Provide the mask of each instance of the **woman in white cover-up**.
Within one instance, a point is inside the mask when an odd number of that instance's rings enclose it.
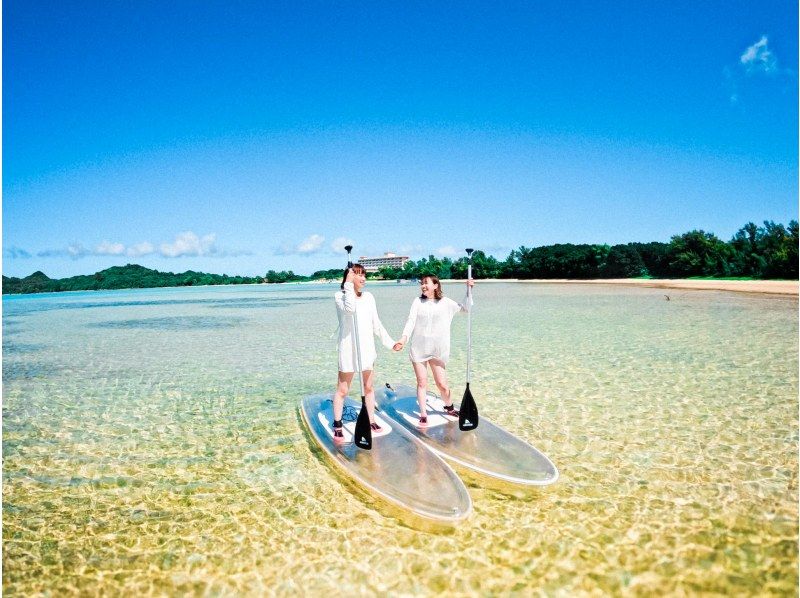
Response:
[[[355,313],[358,324],[358,341],[360,349],[363,391],[372,429],[376,431],[382,430],[374,421],[374,396],[373,377],[374,365],[377,355],[373,335],[378,336],[385,347],[392,349],[394,342],[383,326],[378,316],[375,300],[372,294],[363,290],[366,280],[366,271],[362,265],[356,263],[346,270],[340,291],[335,294],[335,301],[339,323],[338,350],[338,379],[333,401],[334,423],[334,438],[343,439],[342,426],[342,415],[344,398],[349,392],[354,375],[358,368],[356,353],[356,344],[353,334]]]
[[[447,378],[446,365],[450,355],[450,325],[455,314],[468,312],[471,306],[471,296],[468,292],[461,304],[444,296],[437,276],[428,275],[421,278],[421,295],[414,300],[400,340],[392,347],[396,351],[401,350],[410,339],[409,353],[417,381],[417,396],[420,413],[420,425],[427,425],[426,397],[427,385],[427,368],[430,367],[436,385],[440,391],[447,415],[458,418],[458,412],[453,405]],[[468,289],[474,285],[474,280],[467,280]]]

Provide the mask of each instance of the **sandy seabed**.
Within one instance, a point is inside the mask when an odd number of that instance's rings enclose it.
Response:
[[[318,452],[297,411],[301,396],[334,390],[336,362],[334,285],[259,285],[137,290],[5,297],[3,301],[3,509],[2,592],[10,596],[477,596],[798,596],[798,296],[651,288],[653,280],[605,282],[476,284],[473,316],[453,319],[449,382],[460,399],[470,353],[472,388],[484,421],[493,421],[550,456],[562,475],[556,484],[522,493],[492,488],[477,476],[464,479],[474,504],[471,518],[449,531],[416,529],[360,487],[343,481],[330,461]],[[399,333],[418,290],[417,284],[369,283],[388,332]],[[407,356],[380,347],[376,382],[414,380]],[[446,295],[461,298],[464,280],[446,283]],[[721,281],[741,287],[752,282]]]

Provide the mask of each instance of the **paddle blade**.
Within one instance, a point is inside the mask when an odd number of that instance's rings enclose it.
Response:
[[[469,431],[477,428],[479,421],[478,409],[475,402],[469,387],[469,383],[468,382],[459,409],[459,429],[462,431]]]
[[[365,403],[365,398],[362,396],[362,405],[356,424],[354,432],[354,440],[357,447],[366,450],[371,450],[372,446],[372,437],[369,417]]]

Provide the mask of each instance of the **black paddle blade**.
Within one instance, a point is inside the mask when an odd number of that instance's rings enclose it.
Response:
[[[468,382],[459,409],[459,429],[462,431],[469,431],[478,427],[479,419],[478,410],[469,387],[469,383]]]
[[[372,439],[371,428],[368,414],[365,403],[365,398],[362,396],[362,405],[356,424],[354,434],[356,447],[366,450],[371,450],[372,446]]]

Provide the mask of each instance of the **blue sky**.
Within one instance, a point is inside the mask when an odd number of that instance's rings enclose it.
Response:
[[[302,274],[342,265],[347,240],[359,256],[395,251],[417,259],[431,254],[458,257],[470,245],[504,259],[513,248],[558,243],[610,243],[663,240],[695,228],[710,231],[727,240],[747,221],[787,222],[798,217],[798,17],[796,1],[676,1],[406,2],[94,1],[4,0],[3,5],[3,274],[22,277],[40,269],[53,278],[88,273],[129,262],[176,273],[187,270],[253,275],[286,268]]]

